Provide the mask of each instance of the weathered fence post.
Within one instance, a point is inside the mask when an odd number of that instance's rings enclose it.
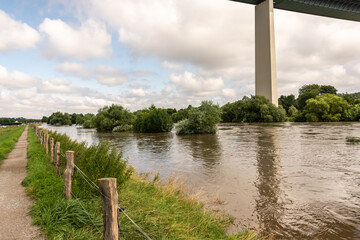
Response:
[[[54,157],[55,171],[58,175],[60,175],[59,166],[59,160],[60,146],[60,142],[56,142],[55,149]]]
[[[67,151],[66,154],[67,165],[66,168],[64,175],[64,193],[66,197],[66,199],[71,199],[71,192],[72,178],[74,170],[74,151]]]
[[[116,178],[102,178],[98,180],[98,185],[100,189],[102,201],[103,222],[104,224],[104,240],[118,240],[118,194],[116,186]]]
[[[46,134],[45,141],[45,151],[47,155],[49,152],[49,136],[50,135]]]
[[[54,162],[54,139],[52,136],[50,139],[50,162]]]
[[[42,146],[43,144],[43,133],[40,129],[40,142]]]

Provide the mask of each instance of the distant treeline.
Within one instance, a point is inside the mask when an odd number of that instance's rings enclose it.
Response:
[[[40,122],[40,119],[28,119],[21,117],[17,118],[0,118],[0,125],[20,125],[24,123],[33,123]]]
[[[360,117],[360,93],[348,94],[337,94],[337,90],[334,86],[326,85],[310,84],[312,85],[305,85],[299,89],[299,94],[297,98],[293,95],[284,96],[282,94],[279,99],[279,107],[276,106],[263,96],[257,96],[245,97],[241,100],[226,104],[221,107],[209,101],[203,101],[200,107],[194,107],[190,105],[186,108],[178,110],[171,108],[162,109],[153,105],[148,108],[132,112],[119,105],[106,106],[98,110],[98,114],[72,114],[57,112],[48,117],[43,117],[42,121],[54,125],[67,125],[76,124],[81,125],[85,128],[95,128],[99,131],[110,131],[117,132],[124,131],[145,132],[170,132],[176,122],[176,134],[216,133],[216,124],[220,122],[272,122],[295,121],[305,122],[332,121],[359,121]]]

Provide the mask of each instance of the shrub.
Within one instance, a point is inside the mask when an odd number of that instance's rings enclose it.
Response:
[[[121,125],[114,127],[112,131],[115,132],[122,132],[131,131],[133,130],[133,126],[128,124],[125,124]]]
[[[110,106],[106,106],[98,110],[98,112],[93,121],[95,126],[97,130],[104,131],[112,131],[116,126],[125,125],[125,124],[130,125],[132,122],[134,117],[132,113],[130,111],[119,105],[114,105],[114,104]]]
[[[317,96],[315,99],[309,99],[306,101],[306,105],[304,109],[304,115],[307,121],[313,122],[324,121],[340,121],[351,120],[353,117],[350,110],[350,105],[347,101],[342,98],[332,94],[325,94]]]
[[[221,118],[221,111],[218,105],[213,104],[211,101],[203,101],[200,107],[196,108],[191,108],[189,111],[189,117],[186,119],[179,122],[176,127],[176,132],[178,135],[191,134],[196,134],[209,133],[214,134],[217,130],[216,124],[220,122]]]
[[[170,116],[166,110],[164,109],[156,108],[153,104],[149,109],[145,109],[141,111],[140,111],[136,114],[136,118],[134,123],[133,128],[135,132],[151,133],[160,132],[170,132],[173,127],[173,122]]]

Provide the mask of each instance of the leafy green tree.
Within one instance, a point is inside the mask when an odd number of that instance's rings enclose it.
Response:
[[[306,105],[304,110],[304,114],[307,121],[313,122],[324,121],[326,122],[331,121],[340,121],[351,120],[353,116],[352,116],[351,112],[350,105],[347,101],[342,98],[332,94],[323,94],[318,96],[314,99],[310,99],[306,101]]]
[[[289,108],[292,106],[296,107],[297,105],[297,103],[294,95],[292,94],[287,96],[281,95],[278,100],[279,105],[280,105],[285,109],[288,114],[289,112]]]
[[[303,110],[306,104],[306,101],[311,98],[314,98],[320,94],[320,85],[316,84],[309,84],[311,85],[306,85],[302,86],[299,90],[299,95],[297,99],[298,106],[300,110]]]
[[[54,112],[56,113],[51,113],[53,114],[49,116],[47,123],[51,125],[72,125],[71,118],[69,114],[68,113]]]
[[[334,86],[328,85],[321,85],[320,88],[320,94],[332,94],[336,95],[337,94],[337,90]]]
[[[153,104],[149,109],[145,109],[141,111],[140,111],[136,114],[136,118],[133,125],[133,128],[135,132],[151,133],[158,132],[170,132],[173,126],[173,122],[171,118],[166,109],[164,109],[156,108]]]
[[[0,125],[11,125],[14,123],[8,118],[0,118]]]
[[[110,106],[106,106],[98,110],[98,112],[93,120],[94,126],[95,126],[97,130],[104,131],[112,131],[116,126],[125,125],[131,125],[134,117],[132,113],[130,111],[119,105],[114,105],[114,104]]]
[[[214,104],[210,101],[203,101],[200,107],[196,108],[191,108],[188,113],[189,115],[187,119],[180,121],[176,127],[176,133],[180,135],[189,134],[196,134],[209,133],[214,134],[217,130],[217,123],[219,123],[221,119],[221,110],[219,106]]]
[[[43,116],[41,120],[41,122],[46,123],[48,121],[48,117],[47,116]]]
[[[171,116],[174,123],[176,123],[187,118],[188,118],[190,108],[191,110],[192,108],[192,106],[190,105],[185,109],[181,109],[177,111],[177,112],[172,115]]]

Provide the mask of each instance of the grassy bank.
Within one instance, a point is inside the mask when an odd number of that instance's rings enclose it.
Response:
[[[0,128],[0,162],[6,158],[8,154],[14,147],[18,139],[21,135],[24,130],[25,126],[18,126],[14,127]]]
[[[183,196],[182,192],[171,183],[162,187],[157,181],[149,182],[134,176],[122,183],[119,193],[119,206],[125,209],[126,213],[153,239],[255,239],[252,235],[245,232],[237,235],[226,236],[225,230],[232,218],[222,215],[214,215],[204,211],[202,204]],[[55,174],[53,166],[50,162],[49,156],[45,153],[31,128],[28,137],[29,142],[28,151],[28,175],[24,181],[28,194],[37,200],[31,210],[31,214],[36,224],[38,224],[49,239],[101,239],[102,224],[101,201],[99,195],[90,191],[81,195],[81,199],[66,201],[63,195],[63,180]],[[120,213],[120,239],[127,239],[145,239],[126,217]],[[74,193],[80,193],[75,186]]]

